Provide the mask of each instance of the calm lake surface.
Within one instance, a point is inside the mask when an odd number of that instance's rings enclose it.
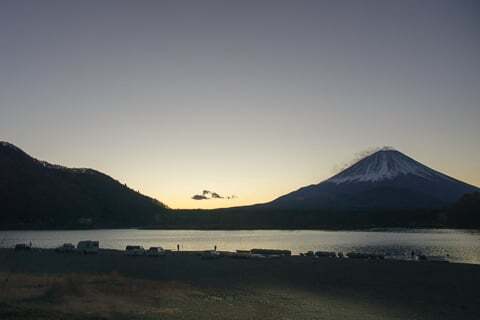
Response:
[[[408,257],[411,251],[431,256],[449,256],[450,262],[460,262],[480,264],[480,231],[464,230],[431,229],[368,231],[329,231],[307,230],[296,231],[274,230],[207,231],[193,230],[156,230],[116,229],[112,230],[45,231],[0,231],[0,247],[12,247],[17,243],[27,243],[32,242],[33,247],[53,248],[67,242],[76,244],[79,240],[100,240],[100,248],[124,249],[126,245],[161,246],[167,249],[175,249],[178,243],[182,250],[205,250],[212,249],[216,244],[218,250],[228,250],[260,248],[288,249],[297,254],[301,252],[321,250],[344,252],[384,253],[400,257]]]

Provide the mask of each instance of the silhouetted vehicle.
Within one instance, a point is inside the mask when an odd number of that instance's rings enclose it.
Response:
[[[249,258],[250,254],[250,250],[235,250],[237,251],[230,256],[230,257],[238,259],[245,259]]]
[[[418,260],[422,261],[426,261],[427,260],[427,256],[425,255],[421,254],[417,256],[418,258]]]
[[[155,257],[156,256],[164,256],[166,254],[164,249],[161,247],[151,247],[146,251],[146,255],[149,256]]]
[[[318,257],[326,257],[333,258],[337,257],[336,253],[335,252],[325,251],[317,251],[316,253],[315,251],[315,256]]]
[[[129,245],[127,246],[126,247],[126,254],[129,256],[140,256],[145,254],[145,250],[142,246],[134,245]]]
[[[84,240],[86,241],[82,241],[78,242],[77,246],[77,250],[79,253],[88,254],[94,254],[98,253],[99,249],[99,241],[98,241]]]
[[[367,254],[361,253],[349,252],[351,253],[347,253],[347,257],[349,258],[356,259],[368,259],[369,255]]]
[[[270,255],[276,255],[289,256],[291,255],[291,251],[290,250],[286,250],[268,249],[253,249],[249,252],[251,252],[251,254]]]
[[[358,253],[351,252],[346,254],[348,258],[365,259],[382,260],[386,257],[382,254],[376,254]]]
[[[75,252],[76,250],[74,245],[70,243],[64,243],[64,244],[60,246],[55,249],[56,252],[67,253]]]
[[[385,259],[385,255],[383,254],[369,254],[369,259],[385,260],[383,259]]]
[[[15,251],[28,251],[32,248],[29,245],[25,244],[16,244],[14,248]]]
[[[433,262],[438,262],[447,263],[449,262],[448,257],[444,256],[427,256],[426,255],[425,260]]]

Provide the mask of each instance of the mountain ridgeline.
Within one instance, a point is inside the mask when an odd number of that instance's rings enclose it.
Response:
[[[0,142],[0,229],[105,228],[128,227],[210,229],[347,229],[375,227],[447,227],[480,228],[480,193],[477,187],[464,183],[434,170],[395,150],[381,150],[368,156],[324,182],[308,186],[280,197],[268,203],[232,208],[209,210],[172,210],[158,200],[142,195],[104,174],[92,169],[73,169],[47,163],[33,158],[15,146],[6,142]]]
[[[389,149],[382,149],[366,157],[329,179],[318,184],[307,186],[278,198],[268,203],[251,206],[209,211],[181,210],[168,224],[187,228],[192,225],[203,225],[209,228],[263,228],[296,229],[347,229],[381,227],[449,227],[480,228],[479,189],[434,170],[395,150]]]
[[[160,202],[132,190],[125,185],[100,172],[90,169],[73,169],[47,163],[33,158],[15,146],[5,142],[0,142],[0,227],[4,229],[9,228],[71,228],[116,227],[137,226],[154,223],[166,213],[167,207]]]

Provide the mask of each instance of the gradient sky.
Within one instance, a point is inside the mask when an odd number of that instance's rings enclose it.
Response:
[[[480,185],[480,2],[455,0],[301,1],[181,1],[98,1],[0,0],[0,139],[14,143],[35,157],[68,166],[96,168],[146,194],[157,198],[173,208],[206,208],[232,206],[268,201],[302,186],[323,181],[361,151],[376,146],[393,146],[424,164],[472,184]],[[237,199],[196,201],[189,198],[205,189],[225,195],[238,195]]]

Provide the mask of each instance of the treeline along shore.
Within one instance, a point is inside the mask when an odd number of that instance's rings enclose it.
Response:
[[[145,227],[153,229],[223,229],[227,230],[244,229],[324,229],[337,230],[364,229],[382,227],[442,228],[447,227],[456,227],[448,221],[448,215],[445,211],[424,209],[414,210],[351,210],[347,211],[325,210],[276,210],[251,207],[253,208],[239,208],[204,210],[190,210],[180,209],[171,211],[169,215],[162,216],[160,221]]]
[[[244,229],[316,229],[345,230],[379,228],[447,228],[480,229],[480,193],[473,193],[464,196],[452,206],[439,209],[407,209],[401,210],[383,209],[329,210],[275,209],[256,206],[207,210],[196,209],[188,210],[182,209],[170,210],[168,214],[160,216],[157,222],[144,227],[154,229],[221,229],[225,230]]]
[[[253,206],[221,209],[165,209],[139,221],[132,219],[125,221],[98,219],[91,217],[76,219],[66,219],[43,221],[4,222],[0,225],[0,229],[7,230],[26,230],[79,229],[122,228],[130,227],[146,229],[188,229],[211,230],[256,230],[266,229],[291,230],[295,229],[326,230],[353,230],[377,228],[445,228],[480,229],[480,193],[465,196],[453,206],[440,209],[392,210],[385,209],[369,210],[304,210],[300,209],[278,210]],[[136,209],[132,209],[133,217]]]
[[[182,209],[172,210],[166,215],[162,215],[157,223],[148,228],[169,229],[331,229],[335,230],[381,228],[449,228],[480,229],[480,192],[465,195],[453,205],[435,209],[424,208],[420,209],[398,209],[394,210],[382,208],[374,209],[355,209],[343,210],[333,209],[317,210],[295,209],[278,209],[257,205],[233,208],[206,210],[188,210]]]
[[[102,250],[97,254],[87,255],[72,253],[60,253],[50,250],[15,251],[11,249],[0,249],[0,319],[236,319],[478,319],[480,312],[480,266],[476,265],[444,263],[424,261],[401,261],[360,259],[316,258],[308,256],[286,256],[275,259],[235,259],[231,258],[205,259],[193,252],[174,252],[161,257],[129,256],[122,251]]]

